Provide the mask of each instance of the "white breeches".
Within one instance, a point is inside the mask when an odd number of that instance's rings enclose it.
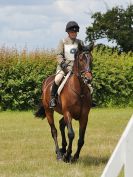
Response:
[[[56,85],[59,85],[61,81],[65,74],[62,70],[58,70],[55,77],[55,81]]]

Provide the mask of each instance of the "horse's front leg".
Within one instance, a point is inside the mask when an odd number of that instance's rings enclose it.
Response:
[[[87,116],[81,117],[79,121],[79,136],[77,148],[76,154],[75,152],[73,159],[72,160],[72,162],[78,161],[77,160],[79,157],[80,152],[82,147],[83,147],[84,143],[84,140],[86,128],[88,120],[88,113]]]
[[[60,152],[57,138],[57,130],[54,123],[53,112],[46,112],[46,116],[49,124],[51,128],[51,133],[55,143],[55,149],[57,156],[57,160],[62,160],[62,154]]]
[[[62,155],[66,153],[66,149],[67,143],[65,134],[65,130],[66,124],[64,120],[64,116],[63,118],[61,118],[60,122],[59,120],[61,134],[62,138],[62,149],[61,147],[60,151],[62,154]]]
[[[64,115],[65,119],[65,120],[68,130],[68,136],[69,142],[67,150],[65,154],[64,153],[64,158],[63,158],[65,162],[70,162],[71,159],[72,147],[73,140],[75,136],[74,131],[72,125],[72,119],[69,113],[67,113],[65,117]]]

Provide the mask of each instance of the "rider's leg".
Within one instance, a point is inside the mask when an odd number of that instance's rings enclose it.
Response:
[[[52,108],[56,107],[56,97],[55,99],[57,92],[58,88],[61,81],[65,74],[63,71],[61,71],[57,72],[57,75],[55,77],[55,78],[54,82],[52,86],[51,95],[50,108]]]
[[[91,103],[91,107],[96,107],[97,106],[94,100],[93,99],[93,89],[94,91],[92,84],[91,83],[92,79],[87,85],[90,91],[91,96],[92,100]]]
[[[91,84],[91,83],[87,85],[90,91],[92,100],[91,107],[96,107],[97,105],[93,98],[93,90],[94,90]]]
[[[52,86],[51,95],[50,108],[54,108],[56,105],[56,97],[55,99],[58,88],[58,86],[55,82],[55,80]]]
[[[93,88],[91,84],[87,84],[88,87],[90,91],[90,92],[92,96],[93,90]]]

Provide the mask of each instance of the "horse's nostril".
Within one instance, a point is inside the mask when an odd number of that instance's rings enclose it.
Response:
[[[91,83],[91,78],[85,77],[84,79],[84,83],[87,84]]]

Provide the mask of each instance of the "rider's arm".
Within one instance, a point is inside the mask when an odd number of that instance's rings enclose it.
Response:
[[[64,60],[64,44],[62,39],[59,43],[57,50],[57,60],[59,64]]]

